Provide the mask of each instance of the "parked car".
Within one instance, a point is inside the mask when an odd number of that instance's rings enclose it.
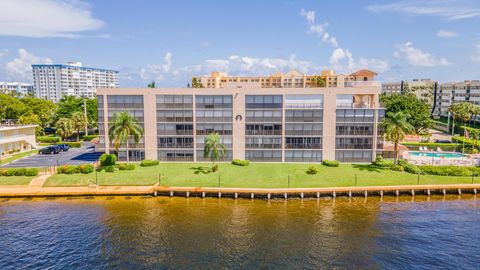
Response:
[[[70,146],[67,144],[57,144],[56,146],[60,148],[60,150],[64,152],[69,150]]]
[[[438,139],[433,142],[438,143],[442,143],[449,144],[453,142],[450,140],[442,140]]]
[[[55,134],[55,129],[50,127],[45,127],[47,128],[43,128],[45,129],[43,130],[45,134]]]
[[[50,146],[43,148],[39,150],[39,154],[57,154],[61,151],[59,147],[57,146]]]

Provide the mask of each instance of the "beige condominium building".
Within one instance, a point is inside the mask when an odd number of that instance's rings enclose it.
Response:
[[[365,81],[361,80],[342,87],[304,88],[262,88],[255,82],[245,82],[231,83],[220,88],[121,88],[113,89],[103,88],[97,90],[100,142],[97,147],[99,151],[114,152],[113,146],[109,139],[108,129],[109,123],[116,112],[126,111],[136,117],[144,129],[145,135],[137,145],[133,139],[129,141],[129,156],[131,160],[152,159],[175,162],[194,161],[206,161],[203,155],[204,140],[207,135],[216,132],[220,134],[222,142],[227,149],[224,161],[235,159],[246,159],[257,162],[320,162],[324,159],[345,162],[369,162],[384,150],[380,126],[385,111],[379,107],[380,84],[373,81]],[[118,154],[120,160],[125,160],[127,155],[125,145],[121,145]]]
[[[37,147],[36,143],[35,130],[38,125],[16,125],[15,122],[4,121],[0,123],[0,158],[4,157],[7,155],[30,150]]]
[[[226,73],[220,72],[211,72],[211,76],[195,77],[196,81],[200,82],[203,87],[208,88],[221,88],[228,87],[229,84],[250,83],[258,88],[305,88],[328,87],[339,87],[350,86],[355,82],[358,86],[360,81],[372,81],[377,74],[368,70],[361,70],[347,75],[343,74],[337,74],[331,70],[325,70],[317,75],[306,75],[294,70],[284,73],[278,73],[268,76],[230,76]],[[323,83],[319,82],[318,78],[322,79]]]
[[[448,115],[449,106],[455,103],[468,102],[476,105],[480,105],[480,80],[466,80],[468,81],[458,82],[444,83],[440,85],[438,90],[435,109],[434,110],[434,116],[447,117]]]

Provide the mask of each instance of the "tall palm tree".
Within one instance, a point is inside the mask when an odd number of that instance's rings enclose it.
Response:
[[[56,122],[55,126],[56,130],[56,134],[60,136],[62,139],[62,140],[66,138],[71,136],[74,132],[74,128],[72,120],[68,118],[61,118]]]
[[[225,146],[221,143],[221,139],[219,134],[216,132],[205,137],[204,146],[204,158],[210,158],[214,165],[215,165],[215,161],[221,159],[225,154],[225,150],[226,152]]]
[[[388,112],[386,117],[383,121],[384,133],[387,140],[394,143],[394,149],[395,153],[394,164],[397,164],[398,160],[398,146],[399,142],[403,140],[406,134],[414,132],[414,127],[406,119],[410,116],[400,111],[395,113],[391,112]]]
[[[128,137],[133,136],[135,143],[139,143],[144,134],[143,128],[142,128],[137,119],[127,112],[116,112],[113,116],[109,130],[109,138],[114,144],[115,149],[118,153],[119,149],[122,144],[126,144],[126,154],[127,162],[129,162],[129,146]]]
[[[85,128],[85,127],[87,124],[87,119],[85,115],[81,112],[76,112],[72,114],[71,119],[73,123],[73,126],[76,131],[77,135],[77,141],[81,140],[80,139],[80,131]]]

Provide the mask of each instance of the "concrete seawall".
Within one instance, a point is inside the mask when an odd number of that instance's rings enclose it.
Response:
[[[210,197],[251,198],[268,198],[310,198],[346,196],[350,197],[357,196],[399,196],[403,194],[407,194],[411,196],[419,195],[444,194],[458,194],[467,193],[476,194],[480,189],[480,184],[456,184],[454,185],[443,185],[379,186],[347,187],[317,188],[235,188],[209,187],[182,187],[148,186],[97,186],[67,187],[52,187],[6,186],[0,187],[0,197],[36,197],[59,196],[104,196],[127,195],[140,195],[198,197]]]

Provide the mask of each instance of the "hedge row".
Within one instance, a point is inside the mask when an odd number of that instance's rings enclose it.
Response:
[[[480,176],[480,167],[462,166],[438,166],[426,165],[418,166],[408,163],[404,160],[400,160],[397,167],[403,169],[400,169],[410,173],[426,175],[449,176]]]
[[[98,138],[98,135],[86,135],[81,138],[85,141],[91,141],[93,139]]]
[[[0,176],[37,176],[38,174],[38,169],[36,168],[9,168],[7,169],[0,169]]]
[[[339,165],[340,165],[338,161],[334,160],[330,161],[331,160],[324,160],[323,159],[322,164],[329,167],[339,167]]]
[[[429,148],[430,149],[435,150],[438,148],[440,148],[445,151],[458,151],[462,146],[462,144],[456,143],[429,143],[409,142],[403,142],[400,144],[412,150],[418,150],[420,146]]]
[[[118,163],[117,166],[118,169],[121,170],[133,170],[135,169],[135,165],[131,163]]]
[[[234,159],[233,161],[232,159],[232,164],[234,165],[243,166],[247,166],[251,163],[249,162],[251,161],[247,160]]]
[[[81,142],[62,142],[58,143],[55,144],[66,144],[70,146],[70,148],[79,148],[83,145],[82,144]]]
[[[155,160],[145,159],[140,162],[140,166],[144,167],[153,166],[159,165],[159,160]]]
[[[71,165],[67,165],[59,166],[57,169],[57,173],[60,174],[71,174],[80,173],[85,174],[92,173],[94,170],[94,166],[90,164],[82,164],[77,166]]]
[[[38,142],[43,143],[57,143],[61,142],[61,138],[60,137],[44,136],[37,136],[36,138]]]

